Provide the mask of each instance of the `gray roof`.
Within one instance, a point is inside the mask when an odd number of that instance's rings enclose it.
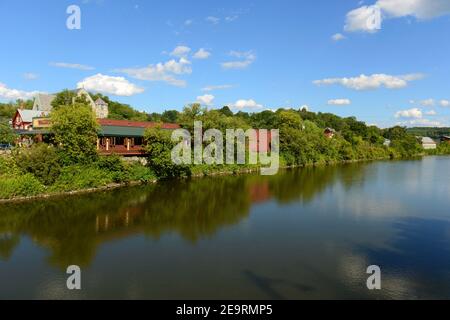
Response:
[[[107,103],[105,101],[100,98],[98,98],[95,102],[96,105],[105,105],[106,107]]]
[[[56,95],[43,94],[39,93],[36,97],[35,103],[33,109],[33,110],[38,111],[51,111],[52,109],[52,104],[51,106],[52,101],[56,98]]]
[[[436,142],[434,140],[429,137],[422,137],[422,143],[425,144],[436,144]]]
[[[48,112],[43,111],[29,110],[21,110],[19,109],[18,111],[21,118],[23,122],[32,122],[33,118],[43,117],[48,116]]]

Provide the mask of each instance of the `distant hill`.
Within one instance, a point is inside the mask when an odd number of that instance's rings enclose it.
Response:
[[[443,135],[450,135],[450,128],[448,127],[439,128],[433,127],[416,127],[412,128],[408,128],[407,131],[409,133],[418,136],[424,136],[436,139],[440,138]]]

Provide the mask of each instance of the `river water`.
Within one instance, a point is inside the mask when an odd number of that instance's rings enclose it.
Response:
[[[429,157],[424,159],[403,161],[386,161],[289,170],[272,177],[249,175],[195,179],[188,181],[170,181],[148,186],[133,187],[107,192],[14,204],[0,204],[0,299],[30,298],[35,299],[345,299],[407,299],[450,298],[450,157]],[[80,265],[82,290],[69,291],[66,286],[68,265]],[[381,290],[367,290],[367,268],[372,264],[381,268]]]

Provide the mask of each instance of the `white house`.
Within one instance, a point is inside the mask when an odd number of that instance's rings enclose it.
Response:
[[[432,139],[428,137],[422,137],[421,140],[423,148],[427,150],[434,149],[438,148],[436,142]]]
[[[95,102],[90,95],[86,90],[81,88],[81,89],[72,90],[72,92],[76,93],[78,97],[83,95],[87,100],[96,114],[96,118],[103,119],[108,118],[109,113],[108,104],[99,98]],[[52,108],[52,102],[56,97],[56,95],[44,94],[39,93],[35,98],[33,107],[32,111],[51,112]]]

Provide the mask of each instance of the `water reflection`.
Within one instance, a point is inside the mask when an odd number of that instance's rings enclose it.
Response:
[[[289,170],[272,177],[253,175],[195,179],[188,181],[175,181],[92,194],[0,206],[0,277],[4,286],[0,291],[0,296],[9,297],[12,291],[18,297],[81,298],[79,294],[70,295],[63,289],[66,266],[73,264],[80,265],[86,272],[87,290],[81,293],[93,298],[175,298],[179,299],[212,298],[280,299],[291,298],[379,298],[450,297],[450,216],[448,210],[450,203],[450,158],[428,158],[421,161],[381,162]],[[384,292],[370,293],[365,287],[366,269],[369,264],[379,264],[384,272]],[[32,266],[40,271],[34,273]]]
[[[49,248],[52,253],[49,259],[50,264],[64,268],[71,262],[76,261],[81,265],[88,265],[95,255],[96,247],[101,243],[115,240],[141,232],[155,240],[167,233],[175,232],[186,240],[193,243],[202,238],[213,236],[221,228],[237,224],[248,216],[252,204],[262,203],[274,200],[283,204],[295,201],[309,202],[335,180],[340,178],[349,186],[352,180],[348,179],[348,175],[354,176],[363,170],[363,165],[343,167],[305,168],[301,170],[292,170],[267,179],[258,175],[196,179],[189,181],[164,182],[159,184],[145,187],[136,187],[108,192],[49,200],[2,205],[0,212],[0,258],[8,260],[15,246],[19,244],[19,235],[28,235],[39,245]]]

